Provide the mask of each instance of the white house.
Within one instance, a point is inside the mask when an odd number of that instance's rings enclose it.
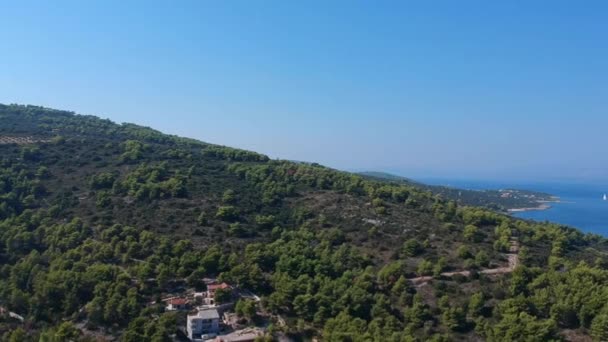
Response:
[[[187,329],[188,337],[192,340],[202,340],[215,337],[220,330],[219,324],[220,318],[218,311],[215,309],[207,309],[199,311],[195,314],[187,316]]]

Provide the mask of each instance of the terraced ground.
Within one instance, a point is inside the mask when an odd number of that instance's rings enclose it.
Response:
[[[41,137],[31,136],[11,136],[4,135],[0,136],[0,144],[9,144],[24,145],[49,142],[52,140],[50,139]]]

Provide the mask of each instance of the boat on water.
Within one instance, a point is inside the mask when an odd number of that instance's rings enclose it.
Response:
[[[608,200],[608,198],[607,194],[604,194],[603,196],[603,200],[606,201]]]

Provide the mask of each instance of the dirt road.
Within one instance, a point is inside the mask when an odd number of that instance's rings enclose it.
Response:
[[[518,250],[519,252],[519,244],[517,240],[513,238],[510,242],[511,244],[509,251],[506,255],[508,261],[508,265],[506,267],[502,267],[490,269],[486,269],[479,271],[479,273],[491,275],[511,273],[516,268],[519,263]],[[410,278],[409,280],[416,285],[420,286],[435,278],[432,276],[420,276],[422,277]],[[466,277],[470,276],[471,272],[467,270],[457,271],[440,273],[442,277],[452,277],[456,275],[461,275]]]

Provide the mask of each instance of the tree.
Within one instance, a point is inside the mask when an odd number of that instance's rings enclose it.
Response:
[[[70,322],[63,322],[58,328],[55,334],[55,337],[56,341],[67,341],[76,340],[80,334],[80,331]]]
[[[109,207],[112,203],[111,198],[108,192],[106,191],[101,191],[97,193],[96,204],[96,206],[101,209]]]
[[[531,341],[551,341],[558,340],[556,334],[556,323],[552,320],[541,320],[536,318],[525,312],[504,314],[499,322],[493,325],[488,325],[486,330],[487,340],[491,342],[502,342]]]
[[[428,306],[424,302],[420,294],[416,294],[413,299],[413,303],[411,307],[405,309],[404,315],[409,323],[413,328],[417,328],[422,327],[423,323],[429,318],[429,313]]]
[[[425,259],[421,261],[418,265],[417,270],[417,274],[420,276],[428,275],[432,273],[433,271],[433,263],[430,261]]]
[[[249,320],[253,320],[256,316],[256,305],[255,301],[248,299],[242,299],[237,302],[237,303],[235,307],[235,311],[239,316],[244,317]]]
[[[236,222],[229,225],[228,233],[230,236],[239,237],[245,237],[247,234],[247,230],[238,222]]]
[[[125,332],[122,339],[123,342],[136,342],[144,340],[144,336],[146,332],[146,323],[148,323],[147,319],[143,317],[137,317],[130,322]]]
[[[225,191],[224,192],[222,196],[222,202],[226,204],[230,204],[234,203],[235,199],[236,199],[234,190],[230,189],[229,189]]]
[[[37,169],[36,173],[36,177],[43,179],[49,178],[51,175],[50,171],[49,170],[46,166],[41,166]]]
[[[457,254],[460,258],[465,259],[467,259],[471,257],[472,256],[470,251],[469,247],[465,245],[461,245],[457,250]]]
[[[483,308],[485,304],[484,299],[484,297],[482,293],[479,292],[472,295],[469,300],[468,311],[469,315],[472,317],[476,317],[480,315],[481,315]]]
[[[187,278],[186,280],[188,285],[195,288],[196,290],[200,291],[205,289],[206,287],[203,281],[203,279],[206,274],[206,270],[202,267],[200,267],[191,272],[191,273]]]
[[[466,225],[464,229],[463,234],[465,238],[466,239],[473,242],[478,242],[481,240],[481,236],[478,227],[474,225],[470,224]]]
[[[323,340],[328,342],[351,341],[358,341],[362,340],[361,337],[365,332],[367,325],[363,319],[350,316],[347,312],[343,311],[334,318],[329,319],[326,323],[323,330]]]
[[[520,265],[512,272],[512,276],[510,285],[509,289],[512,296],[516,296],[520,294],[527,294],[528,290],[527,286],[530,282],[532,277],[531,271],[527,267]]]
[[[220,288],[215,291],[215,301],[218,305],[219,304],[230,302],[232,298],[232,289],[228,288],[224,289]]]
[[[263,229],[268,229],[273,227],[275,221],[275,217],[272,215],[258,215],[255,217],[255,221],[258,226],[259,227]]]
[[[384,205],[384,201],[380,198],[376,198],[372,200],[372,206],[378,208],[378,207],[382,207]]]
[[[42,342],[60,342],[77,341],[80,335],[80,331],[74,327],[74,325],[70,322],[62,322],[57,328],[53,328],[46,330],[41,333],[39,341]]]
[[[405,271],[405,266],[403,261],[397,261],[387,264],[379,271],[377,276],[379,284],[382,286],[392,286],[400,277],[404,275]]]
[[[480,266],[487,267],[489,263],[489,259],[488,255],[484,250],[480,251],[476,254],[475,259],[476,264]]]
[[[509,249],[510,245],[509,238],[504,236],[503,236],[494,242],[493,246],[496,251],[503,252],[507,252]]]
[[[143,157],[143,152],[146,147],[143,143],[135,140],[128,140],[123,144],[124,148],[124,153],[120,156],[120,160],[124,162],[135,162]]]
[[[467,270],[474,270],[478,268],[478,266],[473,259],[466,259],[463,264],[463,267]]]
[[[397,281],[394,284],[391,290],[391,294],[396,297],[399,297],[409,289],[409,285],[407,280],[402,274]]]
[[[216,217],[225,221],[230,221],[236,219],[238,215],[237,212],[236,208],[232,206],[220,206],[217,211],[216,213]]]
[[[523,264],[527,264],[529,261],[530,256],[530,252],[528,248],[524,246],[523,246],[519,248],[518,256],[519,254],[519,262]]]
[[[96,175],[92,177],[90,182],[91,188],[96,190],[103,189],[111,189],[117,177],[117,174],[108,172],[103,172],[101,173]]]
[[[391,304],[389,298],[385,295],[381,293],[374,294],[375,302],[372,307],[371,312],[371,318],[382,319],[386,319],[390,316]]]
[[[442,314],[442,323],[448,328],[455,331],[461,330],[465,327],[466,323],[466,317],[464,311],[461,307],[448,307]]]
[[[441,274],[445,269],[447,265],[447,262],[445,258],[444,257],[440,257],[442,258],[439,258],[433,269],[433,275],[436,276],[436,277],[441,275]]]
[[[443,296],[439,298],[437,302],[437,306],[442,312],[445,311],[450,308],[450,300],[449,296],[445,295],[443,295]]]
[[[161,288],[166,288],[169,282],[173,277],[173,273],[169,267],[169,266],[163,264],[159,267],[158,271],[157,280],[158,286]]]
[[[608,341],[608,313],[602,313],[598,315],[593,319],[590,330],[592,337],[597,341]]]
[[[423,249],[418,240],[414,239],[409,239],[404,243],[403,248],[403,250],[404,254],[408,256],[413,257],[421,253]]]
[[[295,297],[293,301],[293,309],[297,316],[305,319],[310,320],[314,315],[315,308],[315,304],[313,296],[309,294],[303,294]]]
[[[25,331],[20,327],[18,327],[9,334],[8,342],[22,342],[27,340],[27,335]]]

